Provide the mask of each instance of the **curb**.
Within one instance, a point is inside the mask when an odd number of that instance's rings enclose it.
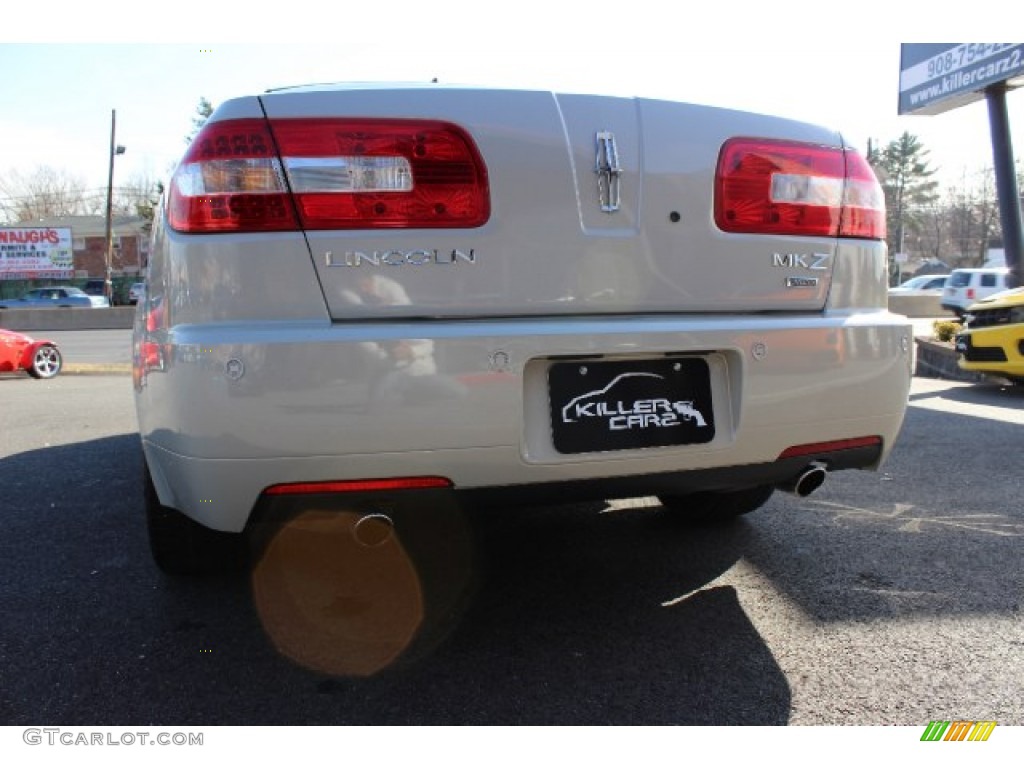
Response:
[[[132,371],[132,365],[129,363],[66,363],[61,370],[61,375],[129,375]]]
[[[132,329],[136,309],[135,305],[105,308],[32,308],[0,309],[0,327],[31,334],[52,331]]]
[[[916,345],[916,363],[914,375],[929,378],[934,378],[973,383],[981,383],[989,380],[986,376],[977,372],[960,369],[957,363],[958,356],[951,344],[940,342],[923,337],[915,337],[914,341]]]

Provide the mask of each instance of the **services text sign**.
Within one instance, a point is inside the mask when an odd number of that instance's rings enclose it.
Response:
[[[47,278],[66,279],[74,276],[72,235],[71,228],[25,227],[0,227],[0,279],[34,279]]]

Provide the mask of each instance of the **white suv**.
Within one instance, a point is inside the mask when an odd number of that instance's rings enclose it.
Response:
[[[962,318],[966,314],[966,310],[974,303],[1008,287],[1007,278],[1008,268],[965,268],[953,270],[945,284],[941,301],[942,308],[953,312]]]
[[[834,470],[878,468],[892,448],[904,418],[910,379],[911,323],[887,310],[884,198],[869,164],[834,130],[771,117],[671,102],[543,92],[446,87],[365,85],[290,88],[227,101],[207,120],[174,174],[154,224],[147,288],[136,315],[135,380],[151,545],[158,564],[168,571],[200,570],[220,562],[224,546],[286,500],[299,507],[359,509],[378,523],[400,498],[517,502],[657,495],[671,513],[692,519],[735,516],[758,508],[777,487],[809,494]]]

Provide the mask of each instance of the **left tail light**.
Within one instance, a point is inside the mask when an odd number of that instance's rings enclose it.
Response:
[[[171,181],[169,197],[169,226],[181,232],[248,232],[308,229],[468,228],[483,225],[491,215],[487,169],[470,135],[454,124],[430,120],[314,119],[244,119],[208,123],[197,135]]]

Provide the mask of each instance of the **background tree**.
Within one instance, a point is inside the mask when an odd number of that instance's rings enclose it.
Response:
[[[867,145],[866,158],[869,164],[878,172],[878,169],[881,165],[881,160],[880,151],[873,139],[868,138]]]
[[[945,205],[937,203],[920,212],[919,222],[921,227],[921,234],[915,237],[914,250],[919,257],[925,260],[945,263],[950,252],[949,229],[949,219]]]
[[[163,191],[163,184],[147,174],[138,174],[131,177],[123,184],[117,187],[114,192],[113,209],[120,215],[127,215],[140,216],[152,221],[153,211]]]
[[[88,214],[92,212],[90,197],[83,180],[62,169],[55,169],[49,166],[40,166],[28,174],[12,171],[0,177],[0,215],[8,223],[28,222],[51,217]]]
[[[937,171],[929,167],[927,159],[928,152],[917,137],[905,131],[898,139],[892,141],[881,150],[869,143],[868,158],[875,170],[884,191],[887,209],[887,224],[889,252],[893,255],[905,252],[907,234],[920,234],[924,227],[924,215],[938,198],[938,183],[931,178]]]
[[[148,179],[143,179],[140,184],[131,188],[131,195],[125,200],[132,208],[134,214],[145,219],[147,223],[145,228],[147,232],[151,229],[157,207],[164,192],[164,184],[159,181],[153,182]]]
[[[192,130],[185,138],[185,143],[189,145],[199,131],[213,112],[214,108],[210,101],[201,96],[196,108],[196,113],[192,118]]]
[[[985,262],[991,242],[1001,236],[998,199],[995,186],[993,169],[989,168],[977,173],[972,183],[968,183],[966,174],[960,186],[948,189],[946,210],[949,226],[950,251],[957,266],[981,266]]]

